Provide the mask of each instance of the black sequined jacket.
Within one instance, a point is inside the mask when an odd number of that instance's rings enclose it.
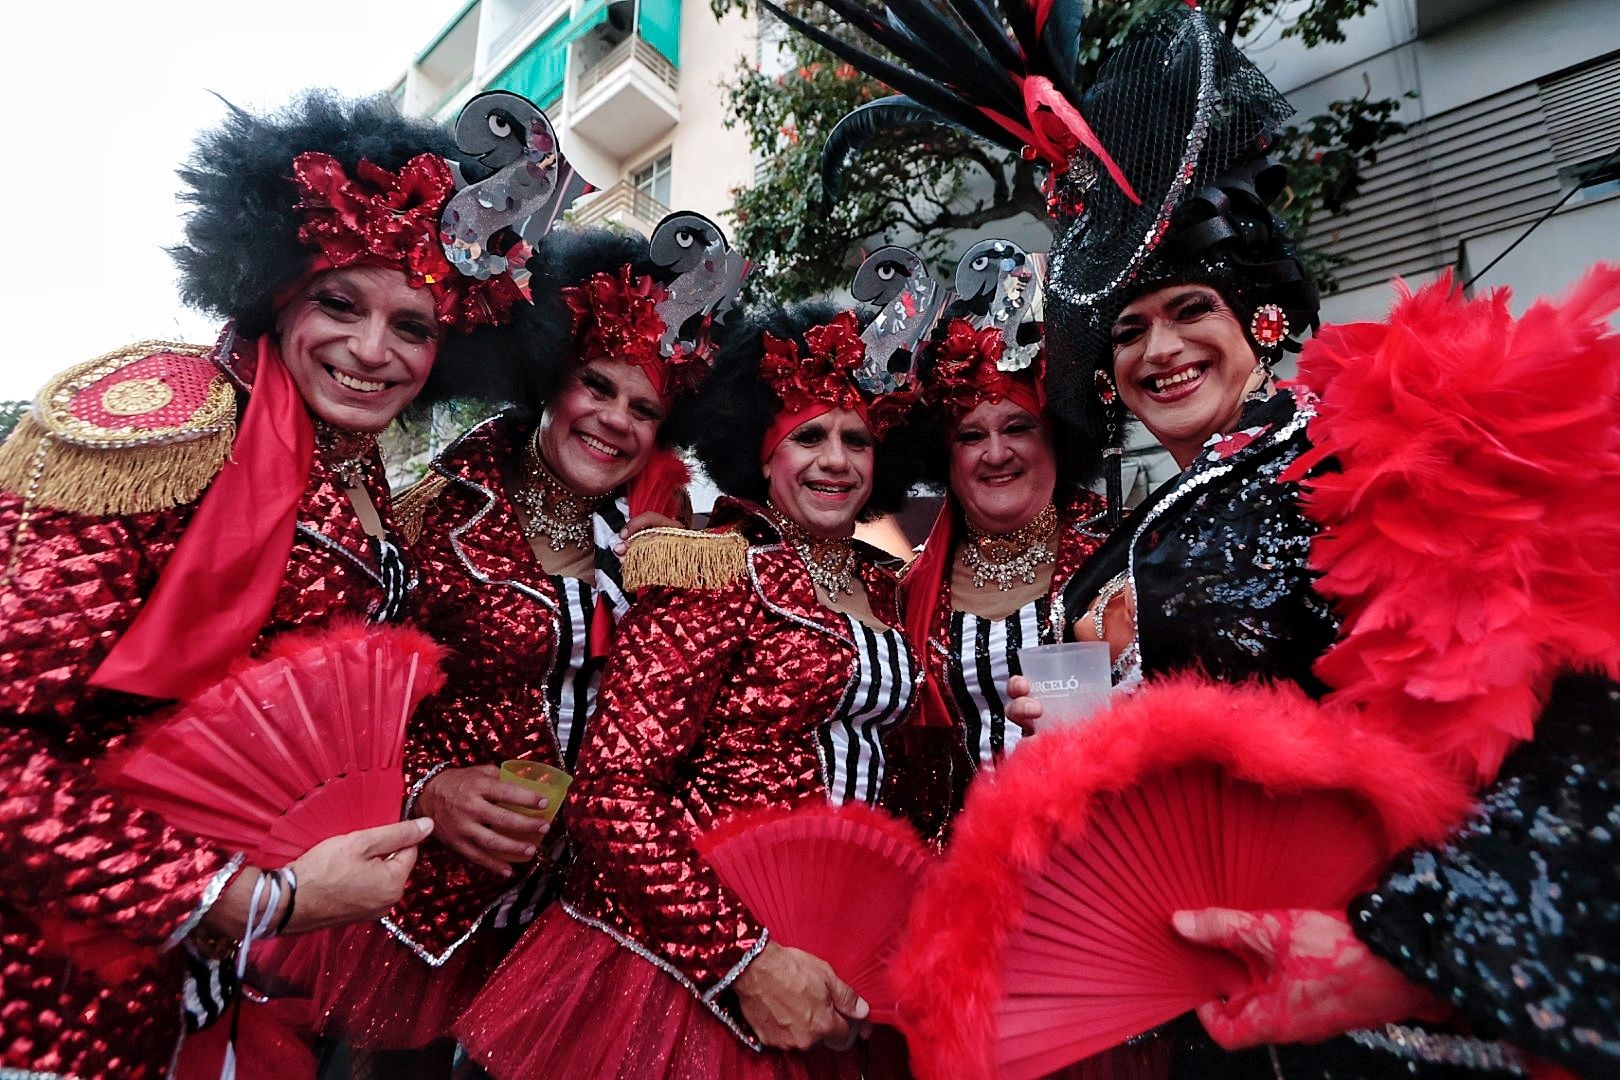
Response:
[[[1137,646],[1145,678],[1194,669],[1221,680],[1289,679],[1317,697],[1328,690],[1311,669],[1334,640],[1338,627],[1331,605],[1313,589],[1314,574],[1307,562],[1316,527],[1300,507],[1300,485],[1282,476],[1309,447],[1307,427],[1314,414],[1314,398],[1297,386],[1245,404],[1237,429],[1212,441],[1181,474],[1158,490],[1129,516],[1075,578],[1064,598],[1071,610],[1083,610],[1107,581],[1121,571],[1129,571],[1137,602]],[[1229,1054],[1214,1045],[1191,1014],[1167,1026],[1161,1035],[1175,1041],[1173,1076],[1190,1080],[1316,1080],[1400,1076],[1433,1079],[1514,1075],[1514,1053],[1499,1042],[1405,1028],[1378,1029],[1317,1044],[1265,1047]]]
[[[1372,950],[1453,1005],[1475,1031],[1507,1040],[1525,1051],[1593,1078],[1620,1076],[1620,684],[1600,677],[1569,675],[1558,682],[1537,724],[1535,737],[1512,754],[1483,798],[1479,813],[1441,849],[1406,854],[1375,889],[1352,906],[1351,922]]]
[[[1305,392],[1284,390],[1268,398],[1252,400],[1243,409],[1238,429],[1211,442],[1185,470],[1135,509],[1071,582],[1064,596],[1067,609],[1082,612],[1110,578],[1124,570],[1130,573],[1137,601],[1138,645],[1145,676],[1197,668],[1218,679],[1237,680],[1260,676],[1292,680],[1318,696],[1325,690],[1310,669],[1333,640],[1338,626],[1327,602],[1311,588],[1313,576],[1306,563],[1315,528],[1298,505],[1298,485],[1281,479],[1283,472],[1307,449],[1306,426],[1315,413]]]

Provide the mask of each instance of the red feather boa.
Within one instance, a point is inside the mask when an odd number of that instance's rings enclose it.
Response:
[[[1513,744],[1528,737],[1552,679],[1571,668],[1620,675],[1620,443],[1620,338],[1606,322],[1620,304],[1620,267],[1598,265],[1562,301],[1540,301],[1515,321],[1504,290],[1470,301],[1453,289],[1449,276],[1398,300],[1387,322],[1328,327],[1305,347],[1299,374],[1322,400],[1309,431],[1314,449],[1295,465],[1295,477],[1330,457],[1339,469],[1306,481],[1305,510],[1323,527],[1310,553],[1320,592],[1333,600],[1344,620],[1339,640],[1318,664],[1317,673],[1335,690],[1328,702],[1361,710],[1364,725],[1405,738],[1476,784],[1490,781]]]
[[[1363,798],[1383,822],[1391,854],[1410,844],[1437,841],[1470,804],[1467,790],[1395,739],[1360,731],[1340,713],[1322,708],[1292,684],[1277,686],[1215,684],[1191,676],[1164,680],[1121,700],[1085,726],[1057,729],[1023,744],[997,770],[984,772],[971,787],[965,811],[958,820],[948,858],[928,880],[912,914],[899,980],[907,989],[902,1005],[903,1023],[918,1077],[992,1076],[993,1011],[1000,996],[1000,956],[1025,904],[1024,873],[1043,864],[1054,845],[1084,828],[1085,806],[1097,794],[1125,789],[1150,772],[1190,762],[1220,763],[1235,776],[1281,790],[1329,787],[1347,790]]]

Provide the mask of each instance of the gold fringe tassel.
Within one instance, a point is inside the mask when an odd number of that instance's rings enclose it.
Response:
[[[720,588],[741,580],[747,573],[748,542],[744,536],[735,532],[712,533],[670,528],[653,528],[641,531],[630,538],[622,563],[622,585],[630,593],[650,585],[692,589]]]
[[[126,448],[82,448],[52,437],[31,414],[24,415],[0,449],[0,488],[22,494],[32,506],[58,508],[69,512],[96,515],[144,513],[173,507],[196,500],[229,459],[235,427],[182,442]]]

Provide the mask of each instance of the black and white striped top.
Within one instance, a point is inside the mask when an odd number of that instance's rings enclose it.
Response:
[[[558,600],[557,627],[553,665],[547,676],[546,693],[563,770],[573,773],[595,703],[601,670],[605,658],[588,656],[589,634],[594,607],[600,596],[594,584],[569,577],[553,576],[551,580]],[[565,854],[560,832],[557,841],[549,841],[548,869],[528,875],[502,895],[492,915],[492,925],[499,928],[524,926],[533,921],[554,894],[558,876],[549,869]]]
[[[591,523],[594,553],[594,585],[599,597],[611,603],[615,621],[623,617],[629,606],[629,599],[622,587],[622,570],[620,557],[612,550],[628,520],[629,512],[627,497],[621,496],[599,506],[593,515]]]
[[[830,799],[836,805],[853,800],[875,805],[881,793],[885,763],[881,740],[884,733],[903,719],[913,695],[917,675],[916,664],[902,631],[894,629],[878,630],[845,613],[857,654],[854,683],[838,714],[819,731],[819,743]]]
[[[606,658],[588,656],[591,625],[597,603],[610,603],[615,620],[623,616],[630,603],[620,583],[620,560],[611,549],[627,519],[627,503],[623,497],[600,506],[592,518],[595,575],[589,584],[574,578],[555,576],[549,578],[558,599],[557,634],[551,669],[547,674],[546,693],[563,770],[573,772],[584,737],[586,724],[594,708],[600,673]]]
[[[546,696],[552,713],[554,730],[563,770],[573,772],[588,720],[594,707],[597,687],[604,658],[587,656],[590,627],[597,593],[592,584],[569,577],[552,577],[558,600],[557,633],[552,667],[547,677]]]
[[[1009,676],[1021,673],[1016,654],[1020,648],[1057,643],[1059,637],[1051,619],[1049,598],[1042,596],[1002,619],[989,619],[960,611],[951,612],[949,647],[949,691],[965,724],[964,743],[979,765],[992,763],[1014,748],[1021,735],[1019,728],[1006,722],[1004,693]]]
[[[626,501],[622,498],[600,507],[592,520],[595,561],[594,579],[590,584],[571,577],[550,577],[558,599],[557,630],[552,667],[547,677],[546,693],[563,770],[573,773],[594,706],[605,657],[588,656],[591,625],[597,603],[611,603],[616,620],[628,609],[628,599],[620,584],[620,561],[611,549],[627,519]],[[533,921],[554,894],[560,876],[549,869],[526,877],[502,896],[491,918],[496,928],[524,926]],[[566,840],[561,833],[551,843],[547,864],[558,867],[565,856]]]

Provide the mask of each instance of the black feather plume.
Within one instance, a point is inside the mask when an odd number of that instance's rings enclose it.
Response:
[[[894,95],[872,101],[858,107],[840,119],[829,135],[821,153],[822,188],[826,199],[836,199],[841,191],[841,177],[850,160],[859,154],[871,139],[888,131],[925,126],[943,126],[966,133],[966,129],[935,110],[930,109],[903,95]]]
[[[987,118],[985,114],[931,77],[915,73],[848,44],[823,30],[788,12],[770,0],[761,0],[762,5],[791,27],[837,56],[889,86],[944,115],[983,138],[1013,150],[1022,146],[1018,138]],[[885,37],[898,40],[904,49],[904,39],[884,28]]]

